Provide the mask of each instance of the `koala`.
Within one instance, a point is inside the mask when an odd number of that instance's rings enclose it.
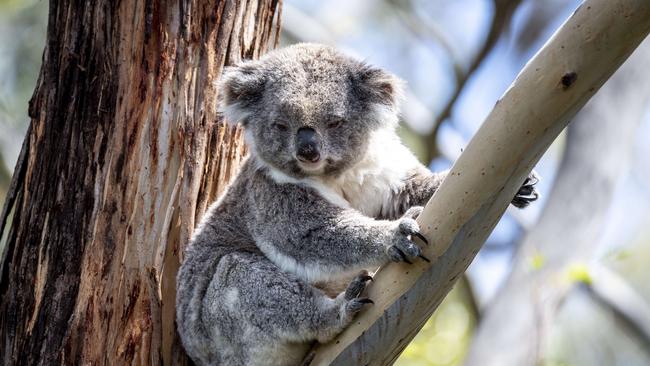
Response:
[[[299,44],[269,53],[260,59],[225,68],[220,84],[220,109],[228,122],[241,123],[250,152],[237,175],[220,198],[210,206],[192,236],[177,278],[176,321],[184,348],[197,365],[299,365],[314,342],[327,342],[343,330],[359,311],[373,302],[361,294],[370,278],[369,271],[391,261],[411,263],[416,260],[426,260],[416,240],[425,241],[415,219],[442,181],[446,173],[432,173],[401,143],[396,133],[402,82],[390,73],[340,53],[331,47],[313,44]],[[512,202],[522,208],[536,199],[535,177],[526,181]]]

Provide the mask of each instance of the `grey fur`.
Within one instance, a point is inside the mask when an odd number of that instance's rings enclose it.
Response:
[[[420,164],[395,136],[401,82],[391,74],[341,54],[332,48],[319,45],[301,44],[270,53],[258,61],[248,61],[226,70],[221,82],[222,108],[227,120],[244,125],[251,153],[227,191],[205,214],[189,245],[177,279],[177,326],[186,351],[198,365],[298,365],[313,341],[326,342],[342,331],[369,300],[360,297],[368,277],[364,269],[373,269],[389,261],[413,261],[422,253],[412,239],[419,231],[415,218],[442,180],[445,173],[433,174]],[[301,163],[296,156],[295,137],[299,128],[311,128],[318,134],[319,163]],[[526,187],[526,196],[533,193]]]

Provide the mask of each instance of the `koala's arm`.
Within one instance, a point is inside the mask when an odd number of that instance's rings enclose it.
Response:
[[[407,177],[404,181],[404,185],[401,190],[397,193],[396,197],[404,211],[413,206],[424,206],[433,195],[447,175],[448,170],[435,173],[423,166],[419,165],[408,172]]]
[[[433,195],[449,172],[450,170],[434,173],[422,165],[419,165],[408,172],[401,189],[394,195],[395,205],[398,209],[393,215],[382,215],[382,218],[387,218],[398,217],[411,207],[416,206],[424,206]],[[524,208],[537,199],[539,195],[534,186],[539,182],[539,177],[535,171],[532,171],[523,184],[513,199],[511,204],[519,208]]]
[[[420,250],[411,240],[411,236],[420,236],[417,224],[412,218],[405,217],[395,221],[377,220],[364,216],[356,210],[338,207],[322,198],[312,189],[286,183],[275,190],[269,189],[258,195],[255,204],[254,219],[249,227],[255,241],[262,251],[277,265],[284,270],[295,274],[310,281],[324,280],[369,267],[382,265],[389,260],[398,261],[409,261],[421,255]]]
[[[404,173],[404,177],[398,186],[399,188],[391,191],[390,203],[385,205],[376,217],[380,219],[394,219],[400,217],[408,210],[413,207],[425,206],[428,201],[440,185],[446,176],[449,170],[435,173],[418,163],[417,165],[409,169]]]

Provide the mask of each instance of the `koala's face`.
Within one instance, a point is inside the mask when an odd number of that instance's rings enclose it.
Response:
[[[399,80],[390,74],[339,53],[332,48],[318,45],[301,44],[270,53],[259,61],[251,61],[226,69],[221,83],[222,103],[221,107],[229,122],[241,122],[245,129],[252,151],[266,163],[294,177],[302,177],[312,175],[337,175],[364,157],[371,134],[378,129],[394,128],[397,122],[397,102],[400,85]]]

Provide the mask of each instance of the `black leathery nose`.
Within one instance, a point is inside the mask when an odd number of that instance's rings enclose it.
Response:
[[[298,130],[296,137],[296,142],[297,156],[300,161],[316,162],[320,159],[320,140],[315,130],[311,128],[302,128]]]

